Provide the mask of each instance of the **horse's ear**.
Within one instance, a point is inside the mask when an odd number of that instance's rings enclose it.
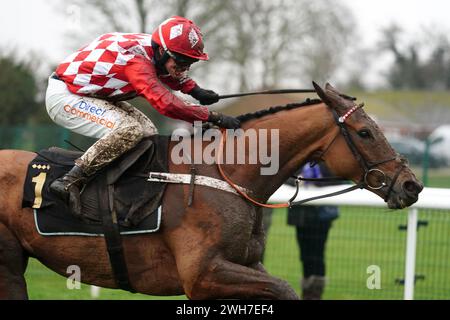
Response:
[[[345,99],[346,96],[342,94],[329,83],[327,83],[325,87],[325,94],[330,102],[330,104],[328,104],[339,112],[340,109],[343,112],[354,106],[353,100],[349,97]]]
[[[345,99],[343,95],[336,90],[331,84],[327,83],[324,90],[318,85],[313,81],[313,85],[318,95],[322,100],[325,103],[330,107],[334,109],[339,113],[344,112],[350,108],[354,106],[353,100]]]
[[[327,95],[323,89],[315,82],[313,81],[312,83],[316,91],[317,95],[321,98],[323,102],[330,106],[331,101],[328,99]]]
[[[342,99],[341,93],[336,89],[329,83],[326,83],[325,90],[326,94],[330,100],[331,100],[337,103],[339,105]]]
[[[330,83],[326,83],[325,89],[327,90],[325,91],[329,91],[334,93],[338,95],[340,94]]]

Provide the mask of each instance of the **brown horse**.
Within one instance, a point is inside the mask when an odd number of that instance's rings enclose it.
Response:
[[[127,236],[122,239],[131,284],[137,292],[153,295],[185,295],[192,299],[242,298],[249,299],[296,299],[297,295],[287,283],[268,274],[260,262],[265,240],[262,224],[262,209],[238,195],[202,186],[195,187],[193,205],[187,207],[189,185],[168,185],[163,200],[163,212],[160,232],[154,234]],[[224,165],[223,169],[233,182],[252,191],[252,197],[264,203],[300,165],[310,160],[323,160],[335,174],[357,182],[366,181],[365,186],[381,184],[370,190],[384,198],[390,208],[403,208],[416,202],[423,186],[390,146],[378,127],[361,108],[355,108],[352,113],[348,113],[356,104],[327,84],[326,90],[316,87],[323,102],[301,107],[280,107],[241,117],[244,129],[279,129],[280,144],[279,173],[273,176],[260,175],[261,165]],[[0,299],[27,299],[27,291],[24,276],[28,257],[34,257],[59,274],[65,275],[69,264],[81,267],[81,282],[109,288],[117,288],[109,260],[104,239],[99,237],[63,236],[44,237],[37,233],[31,208],[21,208],[23,186],[28,164],[37,154],[15,150],[2,150],[0,157]],[[217,167],[213,165],[197,165],[197,174],[222,179]],[[170,173],[189,173],[189,165],[169,164]],[[347,138],[335,118],[336,113],[340,116],[347,114],[344,118]]]

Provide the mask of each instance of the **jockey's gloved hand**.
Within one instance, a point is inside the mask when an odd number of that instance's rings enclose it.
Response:
[[[210,105],[219,101],[219,95],[215,92],[211,90],[209,90],[203,89],[198,86],[195,86],[189,93],[192,97],[199,101],[201,105]]]
[[[215,111],[210,111],[208,121],[222,128],[231,129],[236,129],[240,128],[240,122],[237,118],[229,116],[219,113]]]

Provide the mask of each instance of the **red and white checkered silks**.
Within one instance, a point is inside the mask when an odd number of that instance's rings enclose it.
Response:
[[[58,67],[56,71],[57,75],[67,84],[71,92],[84,95],[112,96],[124,94],[134,91],[124,74],[124,68],[131,59],[135,58],[136,54],[143,56],[151,61],[152,52],[151,43],[151,35],[143,34],[132,34],[110,33],[101,36],[88,45],[84,47],[67,57]]]
[[[158,75],[153,62],[153,50],[151,46],[151,34],[143,34],[109,33],[101,36],[88,45],[80,49],[65,59],[57,68],[56,73],[61,80],[65,82],[70,92],[78,95],[100,97],[111,97],[131,94],[135,93],[142,96],[161,113],[172,118],[190,121],[200,120],[205,121],[208,117],[208,108],[188,105],[167,90],[163,84],[174,90],[179,90],[184,93],[188,93],[197,85],[195,81],[186,76],[178,80],[168,75]]]
[[[134,59],[137,55],[145,57],[152,64],[153,51],[151,45],[151,35],[147,34],[136,34],[110,33],[101,36],[88,45],[80,49],[66,58],[58,67],[56,71],[57,75],[67,84],[71,92],[82,95],[92,95],[110,97],[129,93],[134,91],[133,87],[129,82],[125,75],[124,70],[130,60]],[[168,85],[173,88],[173,85]]]

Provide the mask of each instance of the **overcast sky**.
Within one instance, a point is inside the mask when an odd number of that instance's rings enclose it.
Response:
[[[24,55],[28,50],[32,49],[48,59],[50,64],[55,64],[70,53],[68,41],[64,36],[65,31],[78,32],[72,23],[77,13],[74,14],[74,7],[70,5],[70,1],[65,1],[69,6],[62,12],[57,12],[51,2],[63,0],[2,0],[0,14],[0,48],[13,48]],[[412,37],[424,27],[436,27],[443,29],[450,30],[450,0],[340,0],[348,5],[355,17],[361,34],[361,43],[355,43],[355,45],[368,47],[374,45],[378,38],[380,29],[390,23],[395,22],[403,27]]]
[[[424,27],[438,27],[450,30],[450,21],[449,17],[450,11],[450,1],[446,0],[340,0],[347,5],[352,11],[362,32],[367,36],[366,39],[368,44],[373,43],[378,37],[380,28],[395,22],[412,35]]]

